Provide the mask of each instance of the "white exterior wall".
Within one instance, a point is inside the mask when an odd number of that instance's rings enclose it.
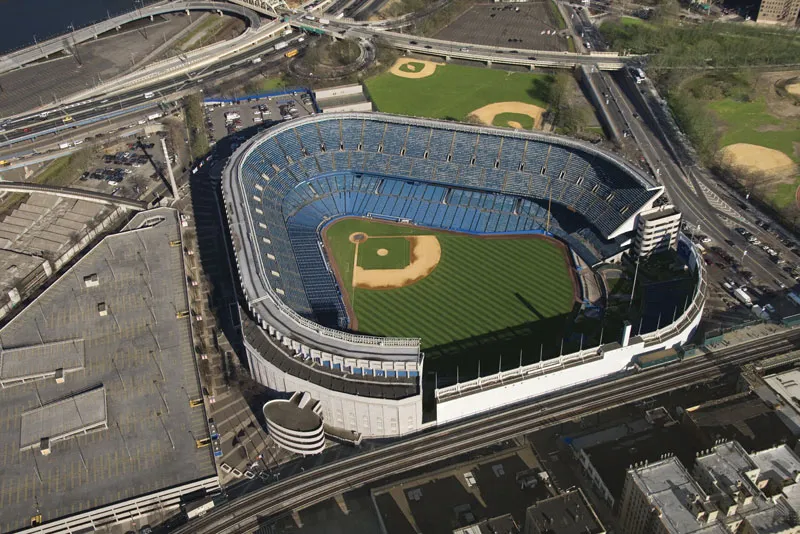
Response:
[[[451,398],[437,403],[437,424],[443,424],[537,397],[553,391],[592,381],[621,371],[627,367],[635,355],[685,343],[699,324],[702,314],[698,313],[690,327],[674,337],[644,349],[644,343],[637,343],[605,353],[603,359],[558,370],[560,366],[557,359],[545,362],[544,371],[537,370],[538,364],[517,370],[505,371],[503,375],[505,379],[510,381],[521,372],[531,375],[530,377],[503,385],[488,388],[482,391]],[[496,382],[496,377],[482,377],[481,382]],[[573,358],[577,355],[563,356],[563,359]]]
[[[699,276],[698,288],[692,302],[680,317],[670,324],[657,331],[642,336],[645,340],[634,338],[638,342],[604,352],[602,358],[589,362],[582,361],[597,354],[597,347],[561,357],[469,381],[461,384],[438,389],[434,392],[437,400],[437,424],[447,423],[537,397],[550,392],[588,382],[619,372],[627,367],[635,355],[685,344],[693,334],[700,322],[705,302],[705,267],[698,259],[698,251],[687,237],[680,233],[679,240],[692,250],[687,260],[690,269]],[[645,341],[650,343],[646,348]]]
[[[323,107],[322,111],[323,113],[346,112],[369,112],[373,111],[372,103],[373,102],[369,101],[355,103],[332,107]]]
[[[422,394],[399,400],[393,400],[365,397],[328,390],[317,385],[284,372],[265,360],[252,347],[247,346],[248,359],[253,378],[261,384],[276,391],[285,392],[307,392],[321,404],[324,422],[332,426],[361,433],[363,437],[388,437],[405,435],[419,430],[422,426]]]
[[[314,94],[318,100],[364,93],[360,84],[354,84],[352,85],[340,86],[324,89],[316,90]]]

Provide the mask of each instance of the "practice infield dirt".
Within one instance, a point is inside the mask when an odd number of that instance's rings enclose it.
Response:
[[[433,75],[438,64],[430,61],[408,58],[399,58],[391,68],[389,72],[400,77],[415,79],[424,78]]]
[[[725,147],[720,150],[724,164],[734,167],[738,167],[750,171],[756,171],[771,175],[778,175],[791,174],[796,166],[790,157],[780,151],[757,145],[742,143],[736,143]]]
[[[475,117],[488,126],[492,126],[497,115],[505,113],[514,113],[528,116],[533,119],[534,128],[541,129],[542,125],[543,115],[546,110],[536,105],[520,102],[496,102],[482,107],[473,111],[470,115]]]

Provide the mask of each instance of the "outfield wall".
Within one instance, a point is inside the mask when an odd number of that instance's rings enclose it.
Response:
[[[447,423],[545,395],[557,390],[588,383],[625,370],[637,355],[682,345],[690,339],[700,322],[704,308],[706,283],[705,266],[697,250],[688,238],[681,233],[679,241],[689,268],[697,274],[697,285],[692,301],[676,321],[654,332],[632,338],[627,346],[616,343],[590,348],[554,359],[521,367],[436,390],[437,414],[437,424]]]

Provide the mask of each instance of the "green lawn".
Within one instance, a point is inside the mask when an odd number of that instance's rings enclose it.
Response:
[[[556,25],[559,30],[564,30],[567,26],[565,21],[561,14],[555,1],[550,0],[549,5],[552,17]]]
[[[397,114],[464,121],[471,112],[490,103],[508,101],[518,101],[546,108],[549,89],[553,79],[552,75],[524,73],[512,73],[484,68],[455,65],[439,65],[432,76],[419,79],[402,78],[388,72],[366,80],[366,86],[370,96],[379,111]]]
[[[372,235],[435,235],[443,248],[440,263],[429,276],[407,287],[387,290],[341,288],[351,299],[361,332],[377,335],[421,338],[429,363],[442,359],[434,368],[444,365],[444,357],[457,345],[458,361],[466,362],[488,352],[497,364],[498,354],[507,351],[509,365],[516,362],[522,349],[538,356],[540,341],[557,351],[561,333],[567,328],[573,308],[573,280],[567,268],[563,250],[547,239],[484,239],[461,234],[441,232],[422,227],[392,225],[368,219],[348,218],[333,223],[327,229],[328,252],[345,281],[351,279],[355,245],[348,240],[351,233],[362,232]],[[481,350],[472,350],[477,344]]]
[[[371,238],[359,244],[357,262],[359,266],[365,269],[400,269],[409,265],[410,261],[410,244],[408,240],[402,237],[382,237],[378,238]],[[386,251],[387,255],[381,256],[379,252],[383,250]]]
[[[800,140],[800,120],[780,119],[770,114],[767,110],[766,104],[762,99],[750,102],[742,102],[729,99],[723,99],[706,104],[708,108],[715,112],[717,116],[724,124],[724,132],[720,140],[720,146],[725,146],[737,143],[747,143],[763,146],[780,151],[798,161],[794,151],[793,143]]]

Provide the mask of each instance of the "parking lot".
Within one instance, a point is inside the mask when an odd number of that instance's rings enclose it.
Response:
[[[162,181],[157,169],[164,169],[164,159],[158,134],[140,138],[139,142],[134,138],[105,147],[91,162],[80,178],[79,187],[127,198],[139,198]]]
[[[209,135],[209,140],[212,144],[224,137],[234,135],[238,132],[244,130],[265,128],[282,121],[306,116],[314,113],[314,107],[309,94],[299,92],[295,94],[261,98],[244,98],[234,103],[206,104],[206,125]]]
[[[515,49],[527,50],[568,51],[568,40],[559,29],[551,11],[550,0],[509,5],[483,4],[474,6],[434,36],[439,39]]]

